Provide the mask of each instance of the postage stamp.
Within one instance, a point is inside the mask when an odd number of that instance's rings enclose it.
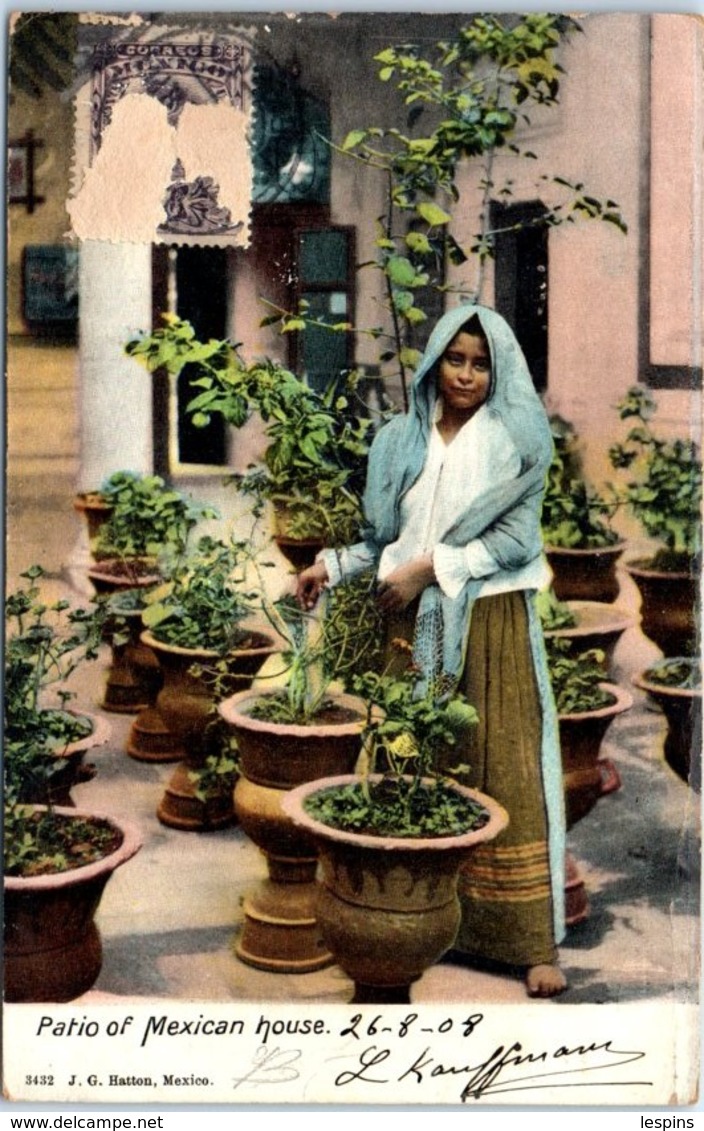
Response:
[[[612,13],[198,12],[18,12],[11,18],[7,291],[4,1096],[9,1103],[407,1105],[695,1108],[699,1085],[701,686],[700,682],[702,207],[702,20],[682,14]]]
[[[221,246],[241,246],[247,243],[252,169],[248,138],[252,103],[252,56],[249,42],[221,36],[189,36],[151,27],[146,35],[124,41],[101,40],[94,47],[90,61],[91,78],[76,96],[76,135],[74,165],[75,196],[68,203],[74,235],[81,239],[107,239],[120,242],[217,243]]]

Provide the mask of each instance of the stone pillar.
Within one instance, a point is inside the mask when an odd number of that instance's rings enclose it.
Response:
[[[79,392],[81,444],[81,461],[78,490],[96,489],[107,475],[117,470],[131,470],[142,473],[152,471],[152,401],[151,378],[144,369],[124,354],[124,343],[138,331],[149,329],[151,324],[151,245],[83,241],[80,247],[80,297]]]

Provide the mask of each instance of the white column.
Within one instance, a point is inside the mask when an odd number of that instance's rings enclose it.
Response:
[[[152,400],[151,377],[143,368],[124,354],[124,345],[137,331],[151,329],[151,245],[125,244],[85,241],[80,244],[80,292],[79,393],[81,440],[81,463],[78,490],[97,489],[106,476],[117,470],[133,470],[142,473],[152,471]]]

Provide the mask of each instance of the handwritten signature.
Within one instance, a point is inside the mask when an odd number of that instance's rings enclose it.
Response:
[[[245,1082],[257,1085],[270,1085],[284,1083],[298,1079],[300,1073],[294,1065],[300,1060],[302,1055],[301,1050],[291,1049],[268,1048],[263,1045],[255,1051],[252,1063],[244,1075],[233,1078],[233,1090]]]
[[[361,1052],[353,1069],[340,1072],[335,1080],[335,1086],[342,1088],[357,1081],[378,1085],[406,1082],[422,1083],[427,1079],[442,1077],[461,1077],[464,1085],[460,1094],[461,1102],[485,1096],[552,1087],[566,1087],[577,1088],[595,1086],[651,1085],[652,1081],[616,1078],[604,1077],[575,1079],[585,1073],[603,1073],[638,1061],[646,1055],[643,1051],[614,1049],[610,1039],[603,1042],[570,1047],[562,1045],[554,1049],[535,1052],[524,1051],[520,1041],[496,1048],[487,1059],[475,1064],[446,1064],[437,1059],[428,1047],[397,1075],[388,1075],[392,1049],[372,1045]],[[536,1064],[545,1066],[545,1071],[531,1071]]]

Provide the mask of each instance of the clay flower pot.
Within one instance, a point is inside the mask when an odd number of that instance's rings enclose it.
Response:
[[[638,588],[641,598],[641,628],[644,634],[660,648],[666,657],[691,656],[697,654],[698,612],[700,605],[700,588],[699,579],[694,571],[663,571],[656,569],[646,560],[626,562],[625,569]]]
[[[122,842],[115,851],[97,862],[65,872],[33,877],[4,876],[4,971],[6,1000],[16,1002],[69,1001],[90,989],[99,975],[102,963],[102,943],[94,918],[105,887],[113,872],[137,853],[142,843],[141,833],[130,823],[101,815],[122,834]],[[57,809],[56,812],[88,820],[99,815],[78,812],[74,809]]]
[[[457,791],[480,803],[490,816],[486,825],[458,836],[422,839],[368,836],[323,825],[307,813],[303,804],[310,795],[358,780],[353,776],[346,775],[307,783],[290,792],[283,801],[284,812],[317,844],[322,869],[315,909],[323,939],[341,967],[355,983],[354,1002],[409,1002],[411,985],[453,945],[462,918],[456,885],[460,866],[475,846],[495,838],[508,824],[508,814],[496,801],[477,791],[456,785]]]
[[[603,740],[613,721],[633,705],[633,697],[629,691],[615,684],[604,682],[599,686],[613,696],[613,702],[595,710],[559,715],[558,719],[566,809],[567,829],[571,827],[588,814],[600,798],[606,793],[613,792],[620,784],[616,770],[611,764],[600,761],[600,751]]]
[[[605,674],[611,670],[616,645],[624,632],[634,624],[634,618],[617,605],[609,604],[603,602],[574,600],[566,603],[577,619],[576,626],[545,630],[545,637],[567,639],[570,643],[571,650],[575,655],[587,650],[596,649],[602,650],[605,654],[604,668]]]
[[[129,610],[106,618],[105,635],[109,641],[117,629],[117,618],[124,622],[120,629],[128,638],[118,643],[111,642],[111,662],[107,672],[106,685],[101,706],[103,710],[116,713],[139,713],[154,703],[161,681],[159,666],[154,653],[141,642],[141,611]],[[112,595],[132,589],[145,589],[159,583],[161,579],[151,561],[136,559],[131,563],[125,563],[117,559],[108,559],[89,569],[88,576],[99,595]]]
[[[82,710],[71,710],[66,713],[90,720],[92,727],[90,734],[69,744],[57,753],[56,757],[60,767],[52,776],[46,790],[47,796],[31,799],[40,804],[49,803],[55,806],[73,806],[74,802],[70,793],[71,788],[78,783],[91,780],[95,775],[95,767],[84,763],[83,759],[86,752],[106,744],[110,735],[110,727],[107,721],[101,717]]]
[[[291,534],[291,523],[295,515],[290,506],[280,500],[273,500],[273,517],[274,539],[277,546],[288,562],[293,566],[295,571],[299,572],[313,564],[318,553],[323,548],[324,540],[321,534],[315,534],[308,536],[295,536]]]
[[[634,685],[644,691],[664,714],[667,726],[663,752],[666,762],[677,775],[699,792],[701,787],[702,711],[702,687],[692,688],[671,687],[656,681],[646,673],[634,677]]]
[[[216,651],[185,648],[160,641],[148,630],[142,633],[142,642],[155,651],[163,676],[163,686],[157,697],[156,706],[168,729],[182,744],[184,755],[173,774],[157,810],[158,819],[167,826],[186,831],[199,831],[222,827],[233,822],[235,816],[231,793],[222,793],[204,800],[196,796],[197,784],[192,778],[204,765],[208,757],[216,751],[210,730],[215,704],[214,693],[208,682],[190,670],[196,665],[209,666],[226,659],[228,667],[228,682],[231,687],[248,688],[253,677],[267,658],[277,649],[272,637],[259,631],[249,633],[248,645],[221,657]]]
[[[84,517],[87,528],[89,544],[92,548],[101,528],[108,518],[113,509],[113,504],[108,502],[99,492],[81,492],[73,500],[73,508]]]
[[[256,701],[274,693],[256,688],[238,693],[219,704],[219,710],[237,739],[241,773],[235,788],[235,809],[242,828],[266,856],[268,876],[244,901],[245,924],[235,948],[239,958],[250,965],[275,972],[304,972],[322,968],[334,960],[321,939],[313,910],[317,861],[315,845],[286,815],[281,805],[289,789],[313,779],[352,770],[360,753],[362,731],[366,721],[366,704],[359,698],[345,694],[330,695],[332,703],[328,718],[310,725],[281,724],[253,718],[248,714]]]
[[[583,601],[612,602],[618,598],[620,588],[616,572],[618,560],[624,549],[625,542],[618,542],[612,545],[588,549],[566,548],[546,546],[545,551],[553,573],[553,590],[560,601],[576,600]]]

